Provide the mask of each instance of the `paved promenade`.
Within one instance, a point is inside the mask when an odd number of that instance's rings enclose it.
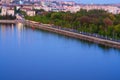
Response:
[[[85,40],[99,44],[105,45],[111,47],[115,48],[119,48],[120,50],[120,42],[113,41],[111,40],[103,39],[96,37],[86,35],[82,34],[69,31],[61,29],[62,28],[54,28],[53,26],[45,24],[40,24],[36,22],[27,20],[22,21],[24,20],[0,20],[0,23],[6,23],[4,24],[8,23],[12,24],[11,23],[15,24],[20,22],[23,23],[23,24],[28,26],[29,27],[35,28],[43,30],[45,30],[56,33],[67,36],[80,39]]]
[[[26,20],[25,22],[25,26],[26,25],[29,27],[40,29],[45,30],[56,33],[64,35],[71,37],[80,39],[85,40],[99,44],[105,45],[111,47],[115,48],[119,48],[120,50],[120,42],[117,42],[110,40],[103,39],[91,36],[81,34],[69,31],[63,30],[59,28],[53,28],[53,27],[49,25],[42,24],[36,23],[38,22],[30,21]]]
[[[11,23],[10,24],[12,23],[15,24],[16,22],[16,20],[0,20],[0,23],[6,23],[4,24],[9,23],[7,24]]]

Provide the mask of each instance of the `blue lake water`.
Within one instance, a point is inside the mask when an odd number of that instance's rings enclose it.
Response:
[[[0,25],[0,80],[120,80],[120,50],[118,49],[110,48],[92,43],[67,37],[60,35],[44,31],[38,30],[34,30],[25,27],[21,24],[11,25],[13,24]]]

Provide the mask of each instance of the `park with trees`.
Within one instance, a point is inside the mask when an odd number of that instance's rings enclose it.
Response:
[[[87,33],[100,35],[102,36],[111,38],[119,40],[120,38],[120,14],[113,14],[103,10],[92,10],[86,11],[88,10],[81,9],[81,10],[75,13],[67,12],[47,12],[43,10],[37,10],[35,11],[41,13],[39,14],[35,13],[38,15],[34,16],[29,16],[25,15],[25,12],[24,14],[26,19],[31,20],[42,23],[47,24],[55,24],[53,25],[58,26],[62,28],[65,28],[80,31],[78,32],[83,32]]]

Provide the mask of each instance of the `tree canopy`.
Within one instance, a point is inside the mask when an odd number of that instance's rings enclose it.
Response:
[[[43,14],[39,14],[37,15],[32,17],[28,16],[25,16],[26,19],[33,20],[38,22],[50,24],[54,24],[56,26],[60,26],[65,28],[76,29],[76,30],[90,33],[93,33],[105,36],[111,37],[115,36],[113,34],[115,33],[117,36],[117,38],[120,38],[120,14],[115,14],[117,15],[110,13],[109,13],[103,10],[91,10],[89,11],[81,9],[81,10],[76,13],[64,12],[44,12],[41,9],[42,13]]]

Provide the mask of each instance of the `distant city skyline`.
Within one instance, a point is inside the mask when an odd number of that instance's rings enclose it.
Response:
[[[120,3],[120,1],[118,0],[61,0],[64,1],[74,1],[78,3],[89,4],[113,4],[116,3],[114,4]]]
[[[118,4],[119,3],[120,4],[120,1],[119,0],[50,0],[50,1],[75,1],[76,3],[82,3],[82,4]],[[35,0],[35,1],[39,1],[39,0]],[[30,0],[31,2],[32,0]],[[29,0],[26,1],[29,1]],[[24,1],[24,0],[23,0]],[[34,0],[33,1],[34,1]]]

